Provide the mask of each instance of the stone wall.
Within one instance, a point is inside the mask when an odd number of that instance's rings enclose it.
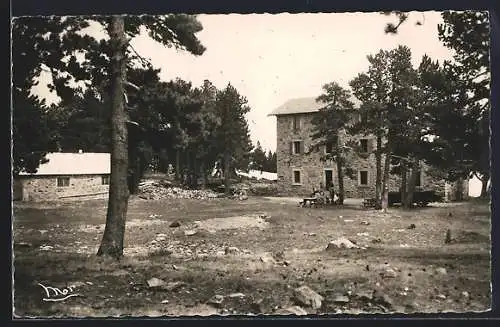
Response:
[[[109,185],[102,185],[102,176],[110,176],[108,175],[73,175],[64,177],[69,177],[69,186],[58,186],[57,181],[57,176],[25,176],[15,181],[16,184],[22,186],[16,186],[19,197],[24,201],[44,201],[55,200],[63,198],[90,196],[107,193],[109,189]]]
[[[313,189],[325,185],[326,177],[325,169],[332,170],[334,187],[338,192],[338,180],[335,162],[329,161],[324,162],[319,159],[326,149],[305,154],[313,143],[312,136],[313,129],[312,120],[314,113],[290,115],[278,115],[277,120],[277,167],[279,192],[283,195],[306,195],[311,193]],[[376,163],[374,153],[368,155],[349,158],[349,166],[355,170],[355,177],[344,177],[345,198],[366,198],[375,196]],[[421,177],[422,185],[416,190],[433,190],[445,196],[445,181],[426,173],[425,164],[422,169]],[[389,191],[398,191],[401,183],[401,176],[391,175],[389,182]],[[368,171],[368,185],[362,187],[359,182],[359,171]],[[294,141],[303,142],[300,154],[295,154],[292,145]],[[301,183],[296,185],[293,180],[295,170],[300,171]],[[369,152],[375,150],[376,146],[375,138],[369,138]],[[293,124],[294,116],[298,116],[300,120],[299,129],[294,129]]]

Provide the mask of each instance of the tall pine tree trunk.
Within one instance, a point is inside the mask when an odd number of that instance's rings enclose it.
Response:
[[[180,181],[181,175],[181,155],[180,150],[178,147],[176,150],[176,162],[175,175],[175,179],[178,183]]]
[[[385,159],[383,175],[382,187],[381,208],[384,212],[387,210],[388,206],[388,199],[389,185],[390,165],[390,153],[387,153]]]
[[[376,187],[375,196],[377,205],[377,209],[380,209],[381,205],[382,197],[382,154],[381,150],[382,146],[382,136],[377,136],[376,143],[377,141],[377,146],[375,154],[376,160],[376,182],[375,189]]]
[[[382,199],[382,136],[377,136],[377,148],[375,151],[375,170],[376,168],[375,177],[375,196],[376,202],[377,204],[381,203]]]
[[[337,170],[339,189],[339,197],[338,202],[341,206],[343,204],[345,196],[344,192],[344,179],[343,164],[342,160],[337,160]]]
[[[230,160],[230,154],[226,152],[225,154],[224,152],[224,166],[223,170],[224,176],[225,194],[228,195],[230,194],[230,177],[231,173]]]
[[[419,169],[419,161],[417,160],[413,160],[412,162],[410,180],[409,178],[408,186],[408,190],[405,198],[403,198],[403,204],[404,208],[409,209],[412,207],[415,189],[416,185],[416,181],[418,177]]]
[[[489,176],[485,174],[484,174],[481,179],[481,182],[482,184],[480,197],[483,198],[484,198],[488,197],[489,193],[488,190],[488,186]]]
[[[401,163],[401,183],[400,196],[402,204],[404,205],[405,197],[406,199],[408,185],[407,180],[407,168],[405,163]]]
[[[202,159],[200,165],[200,169],[202,176],[202,188],[205,189],[207,188],[208,183],[208,179],[206,165],[206,160],[204,159]]]
[[[109,33],[113,49],[113,53],[111,58],[112,66],[112,89],[111,93],[112,103],[111,136],[112,143],[111,148],[111,172],[109,190],[109,196],[106,220],[106,224],[100,247],[97,254],[99,256],[109,256],[118,259],[123,256],[123,250],[126,218],[127,212],[129,193],[127,180],[128,170],[127,117],[125,110],[124,95],[124,83],[126,76],[126,41],[123,16],[113,16],[111,21]]]

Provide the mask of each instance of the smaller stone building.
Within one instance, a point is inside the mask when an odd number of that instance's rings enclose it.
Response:
[[[25,201],[49,201],[68,198],[96,196],[108,193],[109,189],[110,173],[110,153],[84,153],[80,151],[79,153],[50,153],[46,155],[47,162],[40,165],[40,166],[35,174],[21,173],[14,178],[13,187],[13,199]]]

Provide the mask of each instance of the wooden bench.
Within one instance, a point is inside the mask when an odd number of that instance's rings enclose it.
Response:
[[[368,208],[372,208],[376,207],[377,203],[376,199],[373,198],[363,199],[363,207]]]

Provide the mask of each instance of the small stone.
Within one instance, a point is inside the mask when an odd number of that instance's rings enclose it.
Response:
[[[239,292],[237,293],[233,293],[228,295],[228,297],[233,298],[244,298],[245,296],[245,294]]]
[[[466,298],[469,298],[470,295],[469,292],[465,291],[461,293],[462,296]]]
[[[180,227],[181,225],[180,221],[177,220],[173,222],[168,226],[172,228]]]
[[[175,291],[186,285],[186,283],[177,281],[178,282],[170,282],[163,286],[162,289],[169,291]]]
[[[284,267],[285,266],[289,266],[291,264],[290,261],[286,260],[283,262]]]
[[[354,248],[360,248],[355,243],[348,239],[344,237],[342,237],[338,239],[330,242],[327,247],[326,249],[327,251],[335,249],[340,249],[345,248],[349,249]]]
[[[344,295],[339,295],[341,294],[337,295],[333,298],[333,302],[336,303],[345,304],[350,302],[349,297],[348,297]]]
[[[415,224],[411,224],[408,228],[409,229],[415,229],[416,227],[416,225]]]
[[[166,300],[162,300],[161,303],[164,304],[168,304],[169,302],[169,300],[165,299]]]
[[[446,275],[447,274],[447,270],[445,268],[441,267],[436,269],[436,273],[443,275]]]
[[[373,294],[373,298],[372,299],[374,303],[379,304],[383,306],[388,308],[392,307],[393,302],[391,298],[386,294],[381,292],[381,291],[376,290]]]
[[[184,233],[184,235],[189,236],[195,235],[197,232],[198,231],[192,230],[185,230]]]
[[[363,221],[362,220],[361,225],[369,225],[371,224],[367,221]]]
[[[297,301],[301,304],[306,306],[310,306],[314,309],[318,309],[322,307],[322,302],[324,299],[323,297],[311,289],[307,286],[304,285],[294,290],[294,296]]]
[[[225,253],[226,255],[231,254],[236,254],[240,252],[240,250],[236,247],[232,246],[230,247],[226,247],[225,249]]]
[[[153,277],[147,281],[148,286],[151,288],[156,288],[164,286],[166,284],[163,280]]]
[[[276,314],[283,315],[298,315],[296,316],[307,315],[308,313],[302,307],[298,306],[297,306],[286,307],[288,308],[278,309],[280,310],[276,311]]]
[[[382,277],[385,278],[393,278],[397,277],[397,273],[394,269],[390,268],[386,269],[382,274]]]
[[[382,243],[382,240],[379,238],[375,238],[377,239],[373,239],[372,242],[373,243]]]
[[[223,301],[224,301],[224,297],[221,295],[214,295],[212,298],[207,301],[207,303],[217,307],[220,307]]]
[[[446,299],[446,296],[443,294],[439,294],[438,293],[437,298],[442,299]]]

